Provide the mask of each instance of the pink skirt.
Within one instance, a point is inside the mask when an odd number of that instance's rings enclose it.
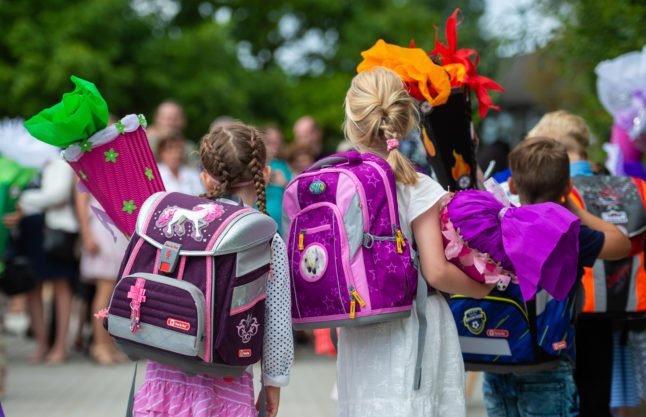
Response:
[[[145,380],[135,397],[134,406],[134,417],[258,417],[254,404],[253,382],[251,373],[245,372],[242,377],[230,379],[204,375],[189,376],[176,368],[150,361],[147,366]]]

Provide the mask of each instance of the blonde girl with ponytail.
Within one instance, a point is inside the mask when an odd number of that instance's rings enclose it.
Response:
[[[345,114],[344,131],[347,138],[359,151],[373,153],[386,159],[395,173],[398,208],[403,233],[409,240],[415,242],[423,275],[432,289],[427,299],[426,314],[428,326],[423,357],[421,388],[415,391],[413,384],[419,321],[414,307],[411,318],[368,326],[340,328],[338,365],[339,417],[356,417],[378,415],[394,417],[466,417],[464,385],[464,368],[455,322],[446,300],[436,292],[459,293],[480,299],[490,291],[490,287],[474,281],[445,259],[440,224],[440,202],[447,193],[429,177],[416,172],[413,166],[398,149],[400,140],[414,128],[417,122],[417,114],[414,100],[405,90],[401,79],[393,72],[384,68],[375,68],[358,74],[353,80],[345,98]]]
[[[190,376],[169,366],[150,361],[147,368],[145,381],[135,398],[134,417],[169,417],[179,415],[190,417],[204,416],[241,417],[256,417],[262,401],[254,401],[253,379],[250,369],[238,378],[222,378],[206,375]],[[207,192],[202,197],[221,200],[234,204],[243,204],[250,207],[256,205],[261,212],[266,212],[265,188],[269,179],[270,169],[267,165],[264,139],[256,128],[236,121],[223,127],[216,127],[203,137],[200,147],[200,156],[203,169],[201,177]],[[271,243],[271,275],[267,283],[262,375],[266,397],[266,417],[275,417],[278,411],[280,396],[280,388],[288,384],[294,354],[291,321],[291,310],[287,252],[285,244],[278,233]]]

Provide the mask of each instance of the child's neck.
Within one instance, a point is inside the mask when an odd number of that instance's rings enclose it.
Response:
[[[251,207],[255,205],[257,197],[254,185],[250,185],[233,191],[232,195],[239,197],[245,205]]]

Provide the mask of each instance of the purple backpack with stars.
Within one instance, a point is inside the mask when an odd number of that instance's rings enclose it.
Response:
[[[323,159],[298,176],[287,186],[283,199],[283,231],[288,234],[287,239],[292,290],[292,318],[295,329],[312,329],[366,324],[409,317],[417,289],[418,274],[411,258],[409,243],[401,232],[394,175],[388,163],[380,157],[367,153],[362,154],[352,151]]]
[[[106,318],[107,329],[122,350],[132,358],[144,358],[171,365],[191,374],[208,374],[229,377],[239,376],[250,365],[260,360],[263,346],[266,283],[270,272],[270,246],[277,229],[275,222],[265,215],[227,200],[213,201],[178,193],[159,192],[148,198],[141,208],[134,233],[122,262],[118,280],[111,299]]]

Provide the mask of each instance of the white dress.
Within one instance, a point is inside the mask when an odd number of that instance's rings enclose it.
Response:
[[[338,388],[339,394],[338,417],[359,417],[376,416],[399,417],[466,417],[466,404],[464,390],[464,369],[455,322],[447,303],[440,294],[428,296],[426,313],[428,324],[422,367],[421,389],[413,390],[414,367],[417,352],[418,320],[414,307],[410,318],[372,325],[340,329],[338,363]],[[397,195],[400,220],[403,233],[410,241],[412,236],[411,224],[414,219],[437,203],[446,193],[436,182],[420,174],[418,183],[413,187],[397,183]]]

